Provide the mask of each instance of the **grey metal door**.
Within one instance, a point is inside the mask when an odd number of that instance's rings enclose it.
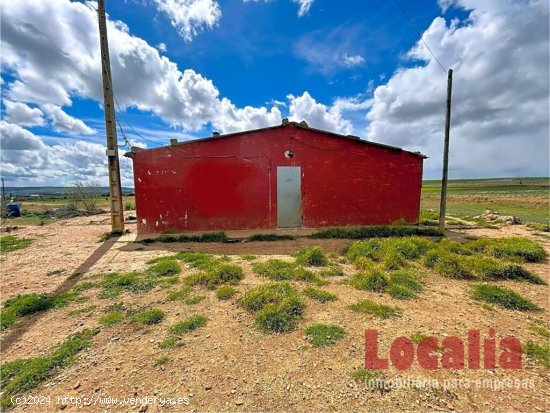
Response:
[[[281,228],[301,227],[302,223],[301,202],[301,167],[282,167],[277,167],[277,225]]]

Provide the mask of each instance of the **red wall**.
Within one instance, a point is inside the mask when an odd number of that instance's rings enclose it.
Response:
[[[300,166],[302,170],[302,210],[304,227],[386,224],[402,219],[411,222],[417,222],[419,212],[423,157],[408,152],[385,148],[297,126],[291,123],[285,126],[150,150],[136,150],[133,154],[138,229],[140,233],[173,230],[187,231],[202,230],[247,229],[277,228],[277,166]],[[287,159],[283,153],[291,148],[295,153],[294,158]]]

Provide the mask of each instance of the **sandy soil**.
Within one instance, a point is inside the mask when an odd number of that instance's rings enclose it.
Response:
[[[447,380],[458,379],[503,381],[510,379],[531,380],[532,389],[468,389],[452,385],[446,389],[433,387],[393,389],[386,392],[372,391],[354,382],[349,375],[364,364],[364,330],[379,329],[380,355],[388,355],[391,342],[399,336],[409,337],[416,332],[435,335],[441,339],[452,334],[466,339],[468,329],[480,329],[485,336],[490,328],[495,328],[498,337],[513,335],[523,341],[544,341],[528,328],[529,321],[548,319],[548,287],[510,281],[501,284],[514,289],[546,309],[544,313],[525,313],[497,308],[491,310],[469,299],[469,283],[447,279],[425,272],[425,289],[416,300],[405,302],[393,299],[387,295],[360,291],[339,283],[336,277],[324,289],[338,295],[339,301],[323,304],[307,299],[307,310],[298,330],[287,334],[264,334],[255,329],[251,315],[237,304],[236,298],[221,302],[208,290],[196,288],[196,293],[206,295],[206,299],[194,306],[165,300],[170,289],[156,289],[144,294],[123,294],[116,300],[100,300],[96,289],[83,292],[90,300],[31,317],[14,329],[3,333],[2,362],[45,353],[72,333],[87,327],[95,327],[108,306],[121,301],[129,308],[158,307],[166,311],[166,318],[158,325],[140,328],[126,322],[110,328],[103,327],[93,339],[92,345],[81,353],[77,362],[61,371],[28,395],[52,397],[52,404],[19,406],[12,411],[39,412],[64,411],[140,411],[139,407],[103,405],[96,399],[88,406],[77,408],[66,402],[57,403],[57,396],[106,397],[187,397],[189,405],[170,406],[148,405],[148,412],[189,411],[211,412],[232,411],[308,412],[327,411],[550,411],[549,369],[525,360],[522,370],[422,370],[416,365],[403,373],[391,367],[384,376],[389,379],[438,379],[441,385]],[[240,254],[253,253],[261,260],[271,255],[288,254],[312,242],[308,240],[234,244],[153,244],[148,246],[122,241],[97,242],[101,235],[109,230],[108,216],[71,219],[42,227],[28,227],[17,231],[16,235],[34,238],[33,244],[26,249],[5,254],[2,258],[2,301],[18,293],[58,291],[84,279],[109,271],[127,271],[143,269],[148,259],[188,248],[229,255],[232,261],[242,265],[246,276],[238,288],[240,292],[265,281],[252,273],[250,263],[241,259]],[[183,338],[184,346],[170,350],[159,350],[158,343],[168,336],[171,325],[192,314],[203,314],[209,318],[207,326]],[[303,328],[313,322],[335,323],[345,328],[347,336],[332,347],[312,348],[304,337]],[[383,320],[349,311],[348,305],[365,298],[400,307],[404,314],[399,318]],[[481,229],[461,231],[466,235],[501,236],[517,235],[535,237],[550,252],[550,240],[536,236],[522,225],[499,230]],[[336,254],[350,241],[329,240],[313,242]],[[549,260],[539,264],[525,264],[529,269],[549,280]],[[91,314],[69,317],[70,310],[97,305]],[[164,354],[171,360],[162,367],[154,367],[154,361]],[[68,280],[74,271],[82,272],[82,276]],[[64,269],[64,273],[47,276],[50,271]],[[180,277],[193,273],[188,267]],[[295,283],[301,290],[307,284]]]

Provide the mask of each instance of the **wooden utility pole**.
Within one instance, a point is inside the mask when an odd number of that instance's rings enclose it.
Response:
[[[443,167],[442,180],[440,204],[439,229],[443,231],[445,228],[446,202],[447,191],[448,171],[449,149],[451,110],[452,82],[452,78],[453,70],[449,68],[448,72],[447,93],[446,108],[445,131],[444,149],[443,158]]]
[[[108,158],[109,183],[110,195],[110,207],[112,231],[124,231],[124,217],[122,203],[122,195],[117,140],[112,79],[110,67],[105,8],[105,0],[98,0],[98,13],[102,68],[102,74],[104,98],[104,105],[107,141],[107,147],[106,154]]]

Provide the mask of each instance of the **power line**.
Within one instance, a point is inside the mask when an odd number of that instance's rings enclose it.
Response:
[[[422,34],[415,25],[403,6],[402,5],[399,0],[394,0],[394,1],[411,26],[415,31],[419,37],[419,38],[426,47],[429,52],[433,57],[439,65],[443,71],[443,72],[447,73],[447,69],[444,67],[440,61],[435,55],[427,43],[423,38]]]

